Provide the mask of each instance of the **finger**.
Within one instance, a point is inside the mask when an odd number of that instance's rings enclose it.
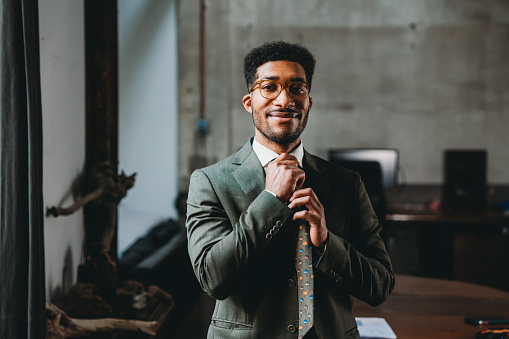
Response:
[[[290,163],[298,165],[299,164],[298,160],[295,156],[284,153],[281,154],[270,162],[269,165],[273,163]]]
[[[309,196],[315,199],[318,199],[316,195],[312,189],[308,187],[308,188],[301,189],[294,192],[291,197],[290,200],[291,201],[294,199],[306,196]]]
[[[296,189],[300,190],[300,189],[303,185],[305,181],[305,172],[301,170],[300,169],[301,173],[298,178],[296,184]]]
[[[267,168],[267,175],[269,176],[282,175],[290,179],[295,186],[293,187],[301,188],[305,180],[305,172],[292,163],[287,164],[277,163],[270,164]]]
[[[288,165],[292,167],[300,167],[298,159],[295,156],[284,153],[275,158],[267,165],[276,164],[281,164]]]
[[[307,220],[310,224],[311,226],[319,224],[320,218],[321,217],[317,214],[307,210],[303,210],[293,214],[293,220],[297,220],[302,219]]]
[[[291,200],[290,204],[287,206],[291,209],[293,209],[298,206],[304,206],[309,208],[307,205],[309,204],[310,198],[309,196],[305,196],[301,197]],[[292,199],[291,197],[290,199]]]
[[[295,161],[287,160],[283,160],[281,161],[274,161],[267,166],[270,167],[275,167],[286,168],[294,170],[298,170],[302,171],[299,167],[297,162]]]
[[[305,172],[299,167],[297,162],[293,161],[281,161],[281,162],[270,164],[269,165],[268,169],[270,168],[272,170],[291,171],[291,175],[294,181],[297,188],[303,187],[302,186],[305,180]]]
[[[267,169],[282,168],[286,168],[294,170],[298,170],[297,169],[301,170],[298,165],[298,162],[296,161],[288,160],[284,160],[276,161],[278,160],[274,160],[267,165]]]
[[[307,214],[305,213],[308,211],[302,210],[304,211],[300,211],[293,214],[293,220],[297,220],[302,219],[308,220],[306,218]]]
[[[286,153],[282,153],[275,159],[278,160],[289,160],[298,162],[298,158],[293,155]]]
[[[321,215],[322,212],[323,214],[323,209],[316,202],[311,199],[307,199],[301,198],[301,199],[293,201],[288,207],[295,211],[295,212],[299,212],[303,210],[306,210],[313,214],[316,214]]]
[[[323,206],[317,197],[311,189],[310,194],[303,192],[296,191],[289,199],[290,203],[288,207],[292,209],[298,206],[305,206],[308,210],[313,211],[320,213],[323,209]],[[307,189],[303,189],[303,191]]]

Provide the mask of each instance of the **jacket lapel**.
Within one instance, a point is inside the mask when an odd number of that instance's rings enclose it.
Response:
[[[328,200],[327,198],[329,194],[329,186],[326,174],[325,176],[326,168],[316,160],[315,157],[310,154],[306,151],[304,151],[303,167],[305,172],[306,178],[304,185],[306,187],[311,187],[322,203],[322,204]]]
[[[232,175],[248,198],[252,201],[256,198],[265,187],[265,174],[258,158],[252,148],[252,137],[232,158],[232,164],[236,165],[239,167],[231,173]]]

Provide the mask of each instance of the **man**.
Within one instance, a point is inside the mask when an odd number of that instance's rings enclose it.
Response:
[[[304,150],[300,136],[305,127],[313,101],[309,94],[315,62],[310,52],[300,45],[278,41],[265,44],[249,52],[244,59],[244,70],[248,91],[242,101],[245,108],[252,116],[256,134],[237,153],[218,163],[194,172],[190,182],[186,222],[189,252],[195,273],[203,289],[217,300],[208,333],[208,338],[359,338],[350,295],[375,306],[387,299],[395,283],[390,260],[380,235],[381,229],[359,175],[314,156]],[[312,245],[310,270],[314,286],[307,297],[314,303],[303,314],[300,281],[304,274],[298,266],[303,263],[296,253],[297,242],[303,239],[299,230],[302,226]],[[307,321],[312,328],[303,330],[301,323]]]

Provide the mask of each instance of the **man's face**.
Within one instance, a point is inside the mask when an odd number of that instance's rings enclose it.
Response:
[[[267,99],[262,96],[257,85],[252,92],[243,97],[243,103],[246,110],[252,114],[254,124],[256,129],[255,134],[256,139],[262,144],[268,147],[275,144],[289,150],[294,146],[300,142],[300,136],[306,125],[309,111],[312,105],[312,99],[308,96],[304,99],[296,100],[291,97],[286,86],[277,97],[273,99]],[[306,75],[304,69],[299,63],[287,61],[275,61],[268,62],[258,67],[256,81],[267,79],[277,80],[283,85],[287,85],[291,82],[296,81],[306,82]]]

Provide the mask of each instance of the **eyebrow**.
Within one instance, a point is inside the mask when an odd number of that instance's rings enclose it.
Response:
[[[280,80],[280,77],[278,76],[267,76],[265,77],[259,80]],[[290,82],[298,81],[302,82],[306,82],[307,81],[303,78],[300,77],[290,78]]]

